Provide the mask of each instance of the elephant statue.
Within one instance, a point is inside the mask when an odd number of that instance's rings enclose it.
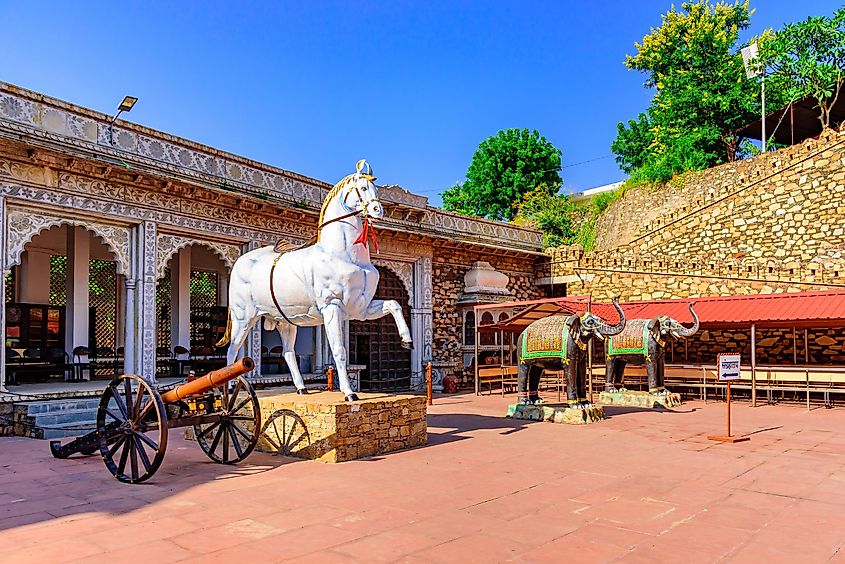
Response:
[[[689,309],[694,321],[692,326],[688,328],[668,316],[661,316],[651,319],[630,319],[623,332],[610,338],[607,344],[606,359],[606,391],[613,392],[624,389],[623,382],[625,364],[645,365],[648,377],[649,391],[653,394],[667,394],[664,384],[664,362],[665,348],[670,339],[686,338],[696,333],[699,327],[699,319],[694,309],[694,303],[689,303]]]
[[[613,304],[619,315],[620,321],[615,325],[609,325],[601,318],[589,312],[578,315],[553,315],[533,322],[518,336],[517,347],[519,372],[518,379],[518,390],[523,403],[529,405],[539,403],[538,389],[543,370],[564,370],[566,378],[567,404],[571,407],[589,407],[590,403],[586,396],[586,351],[588,341],[595,337],[601,339],[618,334],[624,329],[626,321],[624,313],[618,303],[618,297],[613,297]]]

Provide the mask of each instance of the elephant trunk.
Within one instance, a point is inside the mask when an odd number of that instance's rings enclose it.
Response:
[[[676,331],[679,336],[683,337],[687,337],[692,335],[698,331],[699,327],[699,319],[694,309],[695,302],[689,304],[689,310],[693,318],[694,322],[692,327],[687,328],[679,324],[680,326],[678,330]]]
[[[605,337],[616,335],[620,333],[624,328],[626,323],[626,319],[623,311],[618,302],[618,296],[614,296],[612,299],[613,304],[618,313],[620,320],[618,324],[611,326],[601,320],[598,325],[598,331]]]

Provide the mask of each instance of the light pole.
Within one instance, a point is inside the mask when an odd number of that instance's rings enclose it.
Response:
[[[138,99],[137,97],[125,96],[122,101],[118,107],[118,111],[111,120],[109,124],[109,142],[113,147],[113,125],[121,113],[131,111]]]
[[[758,47],[757,43],[752,43],[741,50],[744,67],[746,72],[747,78],[761,77],[761,104],[762,152],[766,154],[766,125],[765,120],[766,116],[765,107],[765,65],[758,60]]]

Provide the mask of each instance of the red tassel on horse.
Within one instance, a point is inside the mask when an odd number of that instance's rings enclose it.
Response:
[[[370,219],[364,219],[362,231],[353,243],[358,244],[366,245],[371,238],[376,252],[379,253],[379,250],[374,227],[372,227]]]

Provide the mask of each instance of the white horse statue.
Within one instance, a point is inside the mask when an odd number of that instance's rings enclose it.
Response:
[[[347,354],[344,335],[344,321],[349,320],[374,320],[390,314],[394,317],[404,347],[411,348],[411,335],[400,305],[396,300],[373,300],[379,278],[379,273],[370,260],[369,237],[376,243],[370,220],[383,218],[383,212],[371,169],[364,159],[356,164],[356,172],[345,177],[326,195],[319,218],[316,244],[288,252],[279,252],[270,246],[251,251],[241,256],[233,266],[229,286],[229,321],[226,333],[217,346],[228,344],[227,360],[230,365],[235,361],[252,327],[263,316],[266,330],[277,329],[281,337],[284,355],[298,393],[307,393],[295,356],[294,349],[298,327],[325,325],[326,336],[336,365],[340,388],[348,402],[359,399],[350,387],[347,374]]]

